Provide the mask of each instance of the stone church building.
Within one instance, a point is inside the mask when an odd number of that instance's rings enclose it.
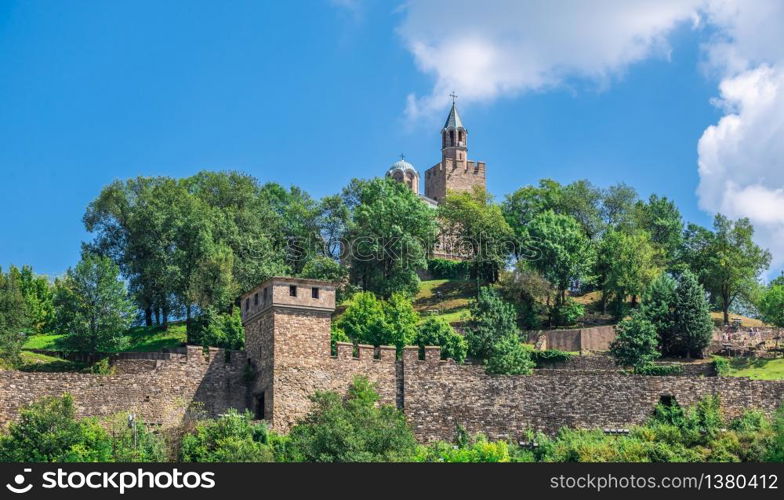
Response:
[[[390,167],[386,175],[400,182],[404,183],[427,203],[436,207],[450,191],[459,192],[471,192],[476,186],[486,190],[486,166],[484,162],[468,160],[468,132],[463,124],[454,101],[441,133],[441,160],[425,171],[425,179],[424,194],[419,193],[420,175],[413,165],[402,158]]]

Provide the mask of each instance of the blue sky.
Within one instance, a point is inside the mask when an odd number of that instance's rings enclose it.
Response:
[[[89,238],[80,222],[86,206],[110,181],[142,175],[186,176],[203,169],[238,169],[264,180],[299,186],[318,197],[339,191],[352,177],[380,176],[401,152],[421,171],[439,160],[439,128],[446,113],[441,90],[445,70],[428,68],[412,48],[412,12],[382,1],[350,2],[172,1],[96,2],[1,1],[0,12],[0,266],[30,264],[39,272],[56,276],[78,260],[80,242]],[[706,129],[727,112],[710,101],[719,95],[720,76],[705,70],[705,32],[676,17],[667,27],[664,48],[620,62],[598,77],[583,71],[567,72],[541,86],[524,84],[484,94],[474,88],[455,88],[463,119],[470,132],[469,157],[488,162],[488,189],[498,197],[546,176],[564,182],[585,178],[600,186],[626,181],[644,196],[654,192],[675,199],[688,220],[707,225],[712,216],[698,204],[698,142]],[[416,113],[409,111],[411,98],[425,102]]]

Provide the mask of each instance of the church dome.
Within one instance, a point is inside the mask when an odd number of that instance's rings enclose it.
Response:
[[[411,172],[418,175],[417,171],[412,164],[404,160],[405,159],[401,159],[392,164],[392,165],[387,172],[387,176],[393,176],[393,174],[397,172],[406,173]]]

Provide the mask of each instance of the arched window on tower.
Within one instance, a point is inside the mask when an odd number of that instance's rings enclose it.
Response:
[[[465,138],[464,137],[464,131],[460,130],[458,133],[458,145],[462,146],[464,143]]]
[[[450,130],[450,146],[455,146],[455,134],[454,130]]]

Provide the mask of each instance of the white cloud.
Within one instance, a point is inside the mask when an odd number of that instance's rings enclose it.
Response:
[[[749,217],[757,228],[757,241],[773,251],[775,265],[784,266],[784,3],[780,0],[571,0],[557,1],[485,0],[434,0],[406,2],[399,33],[421,71],[432,76],[434,84],[428,94],[408,96],[406,113],[410,120],[440,112],[448,103],[448,94],[454,89],[464,102],[487,101],[528,91],[544,90],[581,77],[605,85],[635,62],[651,57],[668,57],[667,37],[679,23],[690,22],[702,33],[706,75],[719,81],[719,97],[713,101],[725,114],[716,124],[708,126],[698,144],[700,185],[697,192],[701,209],[734,217]]]
[[[435,82],[431,92],[424,96],[409,95],[407,113],[412,118],[441,109],[448,103],[448,95],[452,89],[459,93],[462,102],[489,100],[505,95],[555,86],[572,77],[588,78],[603,84],[633,63],[653,55],[667,57],[669,50],[665,37],[678,23],[695,19],[700,0],[605,0],[556,2],[546,1],[492,0],[479,3],[474,0],[434,0],[408,3],[404,8],[405,16],[399,32],[421,71],[433,75]]]

